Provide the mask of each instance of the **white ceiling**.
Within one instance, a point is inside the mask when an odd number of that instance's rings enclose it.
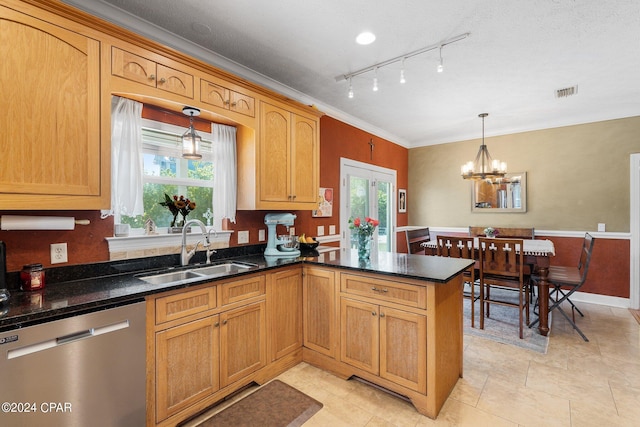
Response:
[[[485,136],[511,133],[640,115],[640,0],[467,0],[447,1],[425,0],[111,0],[63,0],[78,7],[308,104],[315,104],[325,113],[406,147],[413,147],[478,138],[482,134],[479,113],[488,112]],[[378,69],[379,92],[372,92],[373,72],[353,78],[354,99],[348,99],[348,81],[336,82],[336,77],[427,47],[468,31],[470,37],[442,48],[444,73],[436,73],[440,50],[436,49],[405,60],[406,84],[399,84],[400,62]],[[377,40],[366,47],[355,44],[355,36],[365,29],[376,33]],[[578,95],[559,99],[554,96],[557,89],[578,85]]]

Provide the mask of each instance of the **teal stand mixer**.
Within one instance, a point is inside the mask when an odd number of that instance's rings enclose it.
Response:
[[[265,215],[264,222],[267,227],[267,246],[264,253],[265,257],[296,257],[300,255],[300,251],[296,247],[296,243],[292,236],[278,236],[276,232],[276,228],[279,224],[285,226],[288,232],[290,227],[294,225],[294,220],[298,217],[294,214],[290,213],[270,213]]]

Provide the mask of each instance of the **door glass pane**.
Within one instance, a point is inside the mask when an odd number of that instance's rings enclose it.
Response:
[[[377,218],[380,222],[378,230],[377,249],[381,252],[392,252],[391,231],[392,227],[391,208],[390,203],[393,199],[391,193],[391,183],[387,182],[377,181],[377,193],[378,213]]]
[[[368,179],[354,176],[350,176],[349,181],[350,188],[349,192],[350,202],[349,204],[350,208],[349,218],[356,218],[358,217],[362,219],[369,216],[370,209],[369,208],[369,189],[370,187]],[[357,248],[357,238],[350,232],[350,248]]]

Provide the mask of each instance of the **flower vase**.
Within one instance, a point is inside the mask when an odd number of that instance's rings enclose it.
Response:
[[[358,260],[368,261],[370,259],[371,241],[371,237],[363,234],[359,234],[358,237]]]

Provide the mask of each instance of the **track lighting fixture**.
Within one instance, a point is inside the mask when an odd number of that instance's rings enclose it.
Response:
[[[378,91],[378,84],[377,71],[377,67],[375,70],[375,75],[373,81],[373,90],[374,92]]]
[[[353,98],[353,92],[351,82],[353,77],[355,77],[365,73],[373,71],[375,74],[373,81],[373,91],[378,91],[378,81],[377,72],[378,68],[383,67],[398,62],[402,62],[402,66],[400,74],[400,83],[406,83],[404,64],[405,60],[417,55],[425,53],[439,48],[439,63],[437,69],[438,72],[443,72],[443,67],[442,50],[444,46],[460,41],[470,36],[470,32],[467,32],[443,41],[437,44],[431,45],[379,63],[370,66],[353,72],[340,75],[335,78],[337,82],[344,80],[349,80],[349,90],[348,94],[349,98]]]

